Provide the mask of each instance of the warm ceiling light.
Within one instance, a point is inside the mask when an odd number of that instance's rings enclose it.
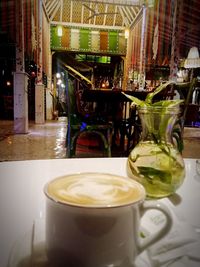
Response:
[[[62,26],[58,26],[57,30],[57,34],[60,38],[62,35]]]
[[[9,81],[7,81],[6,84],[7,86],[11,86],[11,82]]]
[[[61,74],[60,73],[56,73],[56,77],[57,79],[61,78]]]
[[[125,30],[125,38],[128,39],[129,37],[129,29],[127,27]]]
[[[61,85],[62,81],[63,80],[59,79],[57,81],[57,85]]]

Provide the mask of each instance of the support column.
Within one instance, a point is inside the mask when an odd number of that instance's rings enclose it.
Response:
[[[142,25],[141,37],[141,41],[140,58],[140,62],[139,79],[139,89],[144,89],[145,83],[145,66],[146,48],[146,32],[147,22],[146,18],[147,14],[146,9],[147,9],[145,5],[143,5]]]
[[[28,77],[26,73],[25,74],[24,52],[24,24],[23,17],[24,19],[23,8],[23,0],[21,0],[16,2],[16,71],[14,74],[14,132],[17,133],[27,133],[28,131],[28,96],[27,92],[28,88]]]
[[[45,115],[44,108],[44,94],[45,94],[43,81],[42,76],[43,67],[42,56],[42,11],[42,0],[39,0],[38,7],[38,39],[37,46],[38,60],[37,58],[38,67],[36,83],[35,94],[35,123],[38,124],[42,124],[45,122],[45,118],[44,113]]]
[[[53,101],[51,93],[52,95],[52,72],[51,74],[52,70],[52,55],[50,50],[49,52],[49,56],[48,58],[49,62],[48,67],[49,65],[47,80],[46,98],[46,119],[48,120],[52,120],[53,118]]]
[[[44,85],[42,84],[37,84],[35,90],[35,123],[38,124],[43,124],[45,122],[44,113]]]
[[[172,42],[171,51],[170,70],[170,80],[175,81],[176,83],[177,79],[178,66],[179,54],[179,29],[178,24],[180,11],[182,3],[181,2],[183,1],[175,0],[172,2],[174,3],[173,18],[173,23]]]
[[[17,133],[28,133],[28,96],[27,92],[28,84],[28,77],[26,73],[20,72],[15,72],[14,75],[14,132]]]

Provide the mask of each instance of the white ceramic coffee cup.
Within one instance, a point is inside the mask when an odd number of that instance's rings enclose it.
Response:
[[[137,255],[150,245],[160,239],[168,232],[171,227],[172,221],[170,214],[167,208],[156,201],[152,202],[145,201],[145,191],[143,186],[137,182],[128,178],[110,174],[98,173],[80,173],[59,177],[45,185],[44,191],[46,196],[46,247],[48,259],[56,266],[79,267],[133,267]],[[157,209],[163,212],[166,217],[166,223],[160,231],[153,235],[146,238],[141,239],[139,231],[141,217],[148,209]]]

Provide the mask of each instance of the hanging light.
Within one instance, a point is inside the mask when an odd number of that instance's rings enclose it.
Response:
[[[61,37],[63,33],[62,30],[62,26],[58,26],[57,30],[57,34],[60,38]]]

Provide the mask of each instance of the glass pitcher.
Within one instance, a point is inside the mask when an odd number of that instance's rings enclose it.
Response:
[[[179,107],[146,106],[138,108],[138,113],[141,123],[142,130],[141,137],[139,142],[130,153],[128,158],[127,165],[128,176],[140,182],[146,188],[147,197],[156,198],[166,197],[174,193],[182,184],[185,176],[185,165],[181,154],[173,143],[172,132],[179,113]]]

